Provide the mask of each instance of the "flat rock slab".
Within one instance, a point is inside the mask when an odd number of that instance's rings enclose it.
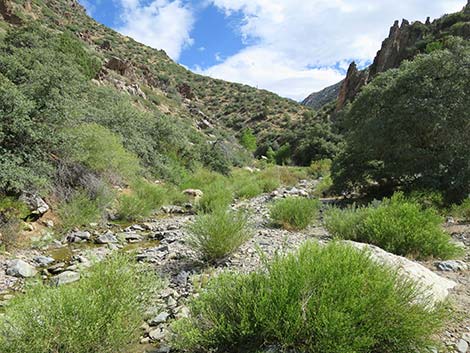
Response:
[[[370,253],[373,260],[381,264],[389,266],[398,269],[400,273],[420,284],[424,290],[425,296],[429,295],[432,300],[435,303],[443,301],[449,295],[449,291],[457,285],[455,282],[440,276],[418,263],[401,256],[395,255],[387,252],[379,247],[368,244],[354,242],[352,241],[345,241],[344,243],[348,244],[360,250],[364,250]]]
[[[57,286],[75,282],[79,280],[81,275],[77,272],[71,271],[65,271],[56,276],[52,277],[51,280],[52,284]]]

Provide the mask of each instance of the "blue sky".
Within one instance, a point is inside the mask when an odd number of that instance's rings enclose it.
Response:
[[[196,72],[214,77],[267,89],[286,97],[301,100],[311,93],[341,80],[350,62],[354,60],[362,67],[370,63],[394,20],[404,18],[424,21],[427,16],[435,18],[447,13],[458,11],[466,4],[465,0],[244,0],[80,0],[94,18],[104,24],[147,45],[164,50],[177,62]]]

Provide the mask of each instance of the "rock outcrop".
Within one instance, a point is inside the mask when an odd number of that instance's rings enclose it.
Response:
[[[314,109],[319,109],[323,106],[337,99],[342,85],[343,81],[337,83],[322,90],[318,92],[313,93],[305,99],[302,103],[304,105],[310,107]]]
[[[342,109],[349,101],[353,100],[362,87],[368,82],[369,75],[367,71],[362,71],[358,70],[355,62],[352,62],[349,67],[346,78],[342,82],[339,92],[337,103],[337,110]]]
[[[15,14],[14,15],[12,2],[9,0],[0,0],[0,14],[6,22],[7,22],[14,25],[18,25],[22,24],[22,19]]]

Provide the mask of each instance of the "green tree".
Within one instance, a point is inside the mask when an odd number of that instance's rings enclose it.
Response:
[[[240,140],[241,143],[248,151],[252,152],[256,151],[257,147],[257,141],[256,137],[253,132],[250,128],[246,128],[248,129],[243,130]]]
[[[378,185],[382,190],[393,189],[397,187],[424,188],[444,191],[450,199],[461,199],[470,192],[470,141],[468,137],[470,133],[470,47],[462,41],[455,41],[451,49],[434,51],[428,55],[420,55],[411,62],[405,62],[399,69],[387,71],[379,76],[365,88],[349,109],[344,120],[347,145],[346,149],[336,160],[333,166],[333,175],[336,188],[341,191],[366,188],[372,184]]]

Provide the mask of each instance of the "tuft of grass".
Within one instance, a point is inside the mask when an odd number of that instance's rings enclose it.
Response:
[[[102,189],[95,198],[91,198],[87,192],[82,190],[76,191],[72,197],[68,200],[65,200],[59,204],[58,210],[58,214],[60,218],[60,230],[66,232],[71,230],[76,227],[88,225],[90,223],[102,220],[105,209],[111,203],[115,196],[107,189]]]
[[[325,226],[332,235],[339,238],[353,240],[376,245],[389,252],[399,255],[421,259],[433,257],[445,259],[460,255],[462,250],[456,245],[452,243],[451,238],[441,227],[443,220],[434,209],[423,209],[421,205],[413,201],[406,199],[402,193],[397,193],[389,199],[385,198],[381,203],[361,208],[352,207],[344,210],[333,208],[324,213]]]
[[[150,183],[144,180],[136,180],[131,186],[131,194],[121,194],[118,200],[117,216],[119,220],[128,221],[134,221],[143,217],[147,217],[155,210],[162,206],[166,198],[166,190],[161,186]]]
[[[434,336],[443,326],[445,311],[440,305],[434,306],[422,294],[422,289],[410,280],[404,279],[395,271],[377,264],[365,253],[346,245],[333,242],[326,246],[310,243],[303,245],[297,253],[278,257],[264,269],[248,274],[226,272],[211,280],[204,290],[190,304],[190,317],[176,321],[172,326],[174,348],[190,352],[260,352],[265,346],[276,345],[283,351],[318,353],[392,352],[397,353],[428,352],[430,347],[435,346]]]
[[[233,199],[233,194],[228,184],[222,180],[218,180],[208,185],[204,189],[204,195],[199,201],[198,205],[198,209],[204,213],[208,213],[213,212],[219,210],[225,210],[232,201]]]
[[[466,198],[461,204],[452,206],[450,212],[451,216],[455,218],[460,221],[466,222],[470,222],[470,198]]]
[[[212,261],[226,257],[238,249],[243,244],[252,237],[252,232],[248,224],[248,220],[247,215],[241,212],[227,211],[224,209],[218,209],[212,213],[199,215],[194,222],[187,227],[190,234],[188,240],[188,244],[195,250],[201,254],[207,260]]]
[[[115,255],[95,265],[79,282],[57,287],[52,287],[41,284],[36,285],[12,300],[5,310],[5,315],[0,318],[0,352],[5,353],[29,352],[34,353],[112,353],[127,352],[129,344],[138,342],[141,322],[145,304],[158,287],[160,282],[151,272],[122,255]]]
[[[304,229],[314,221],[319,211],[321,204],[319,200],[296,197],[288,197],[288,198],[277,200],[272,206],[270,210],[270,218],[275,225],[283,227],[284,229],[293,230],[299,230]]]

